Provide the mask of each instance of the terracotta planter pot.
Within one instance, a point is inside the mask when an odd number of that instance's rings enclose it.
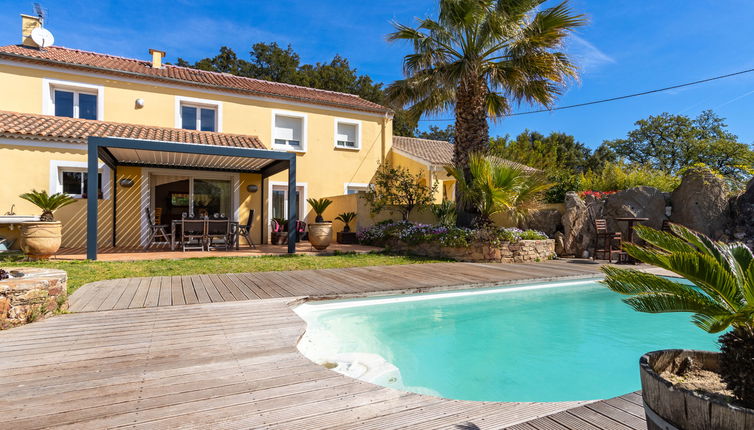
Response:
[[[673,386],[671,382],[659,375],[673,363],[689,357],[694,361],[701,364],[702,369],[718,372],[719,366],[719,353],[705,351],[683,350],[661,350],[648,353],[640,358],[640,372],[643,398],[648,430],[719,429],[742,429],[754,421],[754,410],[731,404],[714,397]]]
[[[324,222],[322,223],[311,223],[307,226],[309,230],[308,235],[308,240],[315,249],[320,250],[326,249],[330,244],[332,240],[332,223],[328,222]]]
[[[47,259],[56,254],[60,247],[62,235],[62,224],[58,221],[52,222],[31,221],[21,223],[21,249],[30,259]]]

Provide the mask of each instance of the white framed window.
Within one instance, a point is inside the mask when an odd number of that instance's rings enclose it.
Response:
[[[370,184],[366,183],[344,183],[344,194],[348,195],[353,194],[357,194],[367,192],[369,189]]]
[[[274,110],[272,114],[272,145],[273,149],[277,149],[300,152],[306,152],[307,118],[306,114],[294,112]]]
[[[54,160],[50,162],[50,194],[63,193],[75,198],[87,198],[87,185],[88,181],[87,162],[62,161]],[[109,199],[110,195],[110,170],[101,163],[98,170],[98,199]]]
[[[335,118],[335,135],[334,144],[336,148],[342,149],[359,150],[361,147],[361,121],[341,118]]]
[[[190,130],[217,132],[222,132],[222,103],[211,100],[176,96],[176,108],[175,128]]]
[[[64,117],[94,120],[104,120],[104,91],[103,86],[75,82],[47,79],[43,79],[43,114]]]
[[[288,219],[288,187],[287,182],[269,181],[268,186],[269,199],[268,200],[268,214],[267,227],[269,228],[270,221],[274,218],[279,218]],[[296,198],[298,206],[298,220],[305,220],[308,205],[306,201],[308,197],[307,192],[307,183],[302,183],[298,182],[296,185]]]

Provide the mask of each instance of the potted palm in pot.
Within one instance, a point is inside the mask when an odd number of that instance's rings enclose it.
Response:
[[[343,244],[354,244],[358,242],[356,233],[351,231],[350,224],[358,215],[354,212],[347,212],[339,214],[336,220],[341,221],[344,225],[343,230],[337,233],[337,242]]]
[[[749,248],[739,243],[723,244],[682,226],[673,224],[669,233],[641,226],[635,228],[635,232],[647,245],[624,244],[624,250],[633,258],[673,272],[689,281],[691,285],[648,273],[609,266],[602,268],[607,275],[603,283],[613,291],[631,296],[623,301],[638,311],[651,313],[678,312],[692,312],[692,322],[703,330],[712,333],[724,333],[719,337],[720,352],[680,350],[663,350],[646,353],[640,360],[642,390],[649,429],[724,428],[745,428],[754,422],[754,256]]]
[[[54,220],[53,212],[76,201],[66,194],[58,193],[50,195],[45,191],[32,190],[31,192],[22,194],[19,197],[32,203],[41,209],[42,213],[39,221],[29,221],[21,223],[21,249],[30,259],[48,259],[60,249],[62,235],[62,223]]]
[[[312,246],[318,250],[323,250],[327,248],[331,242],[332,236],[332,222],[326,222],[322,215],[326,209],[328,207],[332,204],[331,200],[324,198],[317,199],[309,198],[307,201],[314,211],[316,215],[314,223],[310,223],[308,227],[308,238]]]

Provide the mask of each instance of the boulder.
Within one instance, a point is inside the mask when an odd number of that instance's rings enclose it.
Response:
[[[729,198],[729,188],[722,178],[706,169],[700,168],[693,168],[687,170],[683,175],[681,184],[671,195],[672,208],[671,222],[680,224],[716,239],[721,238],[729,224],[730,209]]]
[[[730,233],[735,241],[740,241],[746,243],[750,248],[754,248],[754,179],[749,181],[744,192],[731,200],[731,226]]]
[[[608,223],[608,229],[611,231],[621,231],[626,236],[628,232],[628,224],[624,222],[615,221],[616,218],[626,217],[647,218],[650,220],[640,223],[656,229],[661,228],[663,219],[666,219],[666,207],[669,204],[664,193],[655,188],[647,186],[640,186],[618,192],[607,197],[602,214],[602,217],[606,219]]]
[[[586,202],[580,198],[576,192],[568,192],[565,197],[565,211],[561,219],[562,221],[564,235],[563,242],[563,255],[572,255],[580,258],[592,245],[594,234],[593,219],[592,212],[590,212],[590,205],[594,210],[594,206],[598,202],[595,200],[588,206]]]
[[[553,237],[557,231],[562,231],[562,214],[556,209],[543,209],[531,213],[527,216],[523,224],[523,228],[536,230],[544,233],[549,237]]]

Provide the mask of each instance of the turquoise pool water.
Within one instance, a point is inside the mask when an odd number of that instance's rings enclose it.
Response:
[[[308,323],[307,333],[298,346],[314,362],[337,364],[337,371],[375,383],[403,390],[437,395],[454,399],[498,401],[561,401],[609,398],[640,389],[638,360],[643,353],[657,349],[678,348],[717,350],[716,338],[689,324],[689,314],[646,314],[635,312],[621,301],[621,297],[594,281],[543,285],[501,288],[482,291],[431,294],[306,304],[296,310]]]

